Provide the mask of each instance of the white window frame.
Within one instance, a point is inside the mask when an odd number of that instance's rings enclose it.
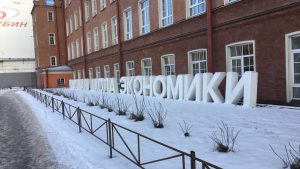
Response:
[[[295,84],[294,81],[294,66],[293,57],[293,53],[297,53],[300,52],[300,50],[298,49],[292,49],[292,37],[295,37],[300,36],[300,31],[296,31],[285,35],[285,40],[286,58],[286,90],[287,96],[286,94],[286,99],[288,103],[292,101],[293,100],[300,100],[300,98],[294,98],[293,93],[293,87],[300,87],[300,84]]]
[[[78,71],[74,70],[73,73],[73,79],[76,79],[78,77],[76,75],[78,74],[76,72]]]
[[[103,22],[105,23],[102,23],[101,27],[102,29],[102,44],[103,48],[107,48],[108,46],[108,35],[107,26],[107,22]]]
[[[176,61],[175,54],[164,54],[166,55],[162,55],[161,58],[161,74],[166,76],[169,75],[176,75]],[[174,57],[174,64],[168,64],[166,65],[164,58],[166,57]],[[172,67],[172,65],[174,66],[174,70],[173,74],[171,71],[171,74],[167,74],[166,70],[165,69],[166,66],[168,66]]]
[[[70,44],[67,45],[67,50],[68,60],[71,60],[72,57],[71,54]]]
[[[77,77],[78,79],[82,79],[82,77],[81,70],[77,70]]]
[[[189,18],[201,15],[205,13],[206,13],[206,0],[198,0],[203,2],[195,2],[197,3],[192,5],[191,2],[191,0],[186,0],[186,8],[187,6],[186,10],[186,14],[187,18]],[[198,6],[199,5],[201,5],[204,4],[204,11],[202,11],[196,14],[192,15],[191,13],[191,9]]]
[[[48,22],[53,22],[54,20],[54,12],[53,11],[49,11],[48,10],[47,15]],[[50,20],[50,13],[52,15]]]
[[[150,31],[150,10],[149,12],[150,6],[150,2],[149,2],[150,0],[140,0],[138,4],[139,6],[139,19],[140,31],[140,35],[148,34]],[[148,6],[142,9],[142,3],[144,3],[146,1],[148,2]],[[148,16],[143,17],[143,14],[145,14]],[[145,24],[145,25],[142,24],[146,23]]]
[[[58,78],[57,81],[57,86],[65,86],[65,78]]]
[[[91,38],[91,32],[87,32],[86,36],[87,42],[87,52],[89,55],[92,51],[92,38],[91,40],[92,36]]]
[[[96,74],[96,78],[101,78],[101,68],[102,67],[99,66],[95,67],[95,74],[96,72],[95,76]]]
[[[129,76],[135,76],[135,72],[134,61],[130,60],[132,61],[127,61],[126,64],[126,75]],[[129,67],[130,64],[132,64],[132,67]]]
[[[118,83],[120,79],[120,64],[119,63],[115,63],[114,66],[114,78],[118,79],[117,80]],[[115,68],[119,67],[118,68],[118,69]]]
[[[76,55],[77,53],[76,58],[79,58],[81,54],[80,45],[80,40],[78,37],[76,40]]]
[[[85,69],[83,67],[82,72],[83,77],[82,75],[83,79],[87,78],[85,76]]]
[[[114,15],[111,19],[111,25],[112,39],[112,44],[114,45],[118,44],[118,32],[117,28],[118,30],[117,23],[117,17],[115,16]]]
[[[75,30],[78,30],[79,25],[78,24],[78,14],[77,10],[75,10],[74,15],[74,20]]]
[[[88,69],[89,73],[89,79],[93,79],[93,68],[90,68]]]
[[[227,5],[235,3],[240,1],[242,0],[224,0],[224,5]]]
[[[50,56],[50,66],[57,66],[57,57],[55,56]],[[54,63],[56,64],[53,64],[53,60],[51,59],[54,59]]]
[[[191,74],[195,75],[193,69],[193,65],[195,64],[199,64],[199,70],[200,72],[197,73],[206,73],[208,71],[207,66],[208,66],[207,63],[207,49],[196,49],[194,50],[188,51],[187,56],[188,54],[188,70],[189,74]],[[192,60],[192,53],[194,53],[195,52],[204,52],[205,54],[205,60],[193,61]],[[200,71],[201,69],[201,63],[204,63],[205,61],[206,68],[205,66],[205,71],[203,72]]]
[[[100,0],[100,9],[101,11],[105,9],[106,7],[106,0]]]
[[[73,15],[71,15],[69,20],[70,24],[69,23],[70,27],[70,34],[72,34],[74,29],[73,19]]]
[[[98,27],[94,27],[93,30],[94,45],[94,51],[99,51],[100,47],[99,42],[99,32]]]
[[[143,58],[145,59],[141,59],[141,71],[143,76],[149,76],[153,74],[152,67],[152,59],[150,58]],[[147,60],[150,60],[151,66],[148,66],[146,68],[144,62]],[[150,69],[150,73],[151,71],[150,75],[146,75],[145,68]]]
[[[70,22],[66,21],[66,35],[69,36],[69,23]]]
[[[253,44],[253,62],[254,70],[252,71],[256,71],[256,58],[255,41],[253,40],[249,40],[247,41],[242,41],[233,43],[226,45],[226,68],[227,72],[232,72],[233,67],[232,64],[232,59],[230,51],[230,47],[235,46],[239,46],[245,44]],[[251,55],[244,55],[240,56],[236,56],[235,59],[241,59],[241,75],[238,76],[241,77],[244,73],[244,67],[245,67],[243,59],[244,57],[248,57]]]
[[[79,26],[82,26],[82,18],[81,7],[78,8],[79,20]]]
[[[75,43],[73,42],[72,41],[71,45],[72,59],[75,59],[76,56],[75,51]]]
[[[97,15],[97,0],[92,0],[92,7],[93,17]]]
[[[123,11],[123,15],[124,31],[124,40],[129,40],[133,38],[133,33],[132,18],[132,11],[131,7],[129,7]],[[127,13],[131,15],[129,15],[127,17]]]
[[[85,20],[87,23],[90,19],[90,1],[85,1]]]
[[[55,37],[55,33],[50,33],[48,34],[49,40],[49,45],[56,45]],[[53,39],[53,43],[51,42],[52,40]],[[53,37],[52,36],[53,34]]]
[[[110,69],[109,65],[105,65],[104,68],[104,78],[110,78]]]
[[[173,4],[173,0],[170,0],[171,4],[171,13],[167,7],[168,11],[168,14],[170,15],[164,16],[163,15],[163,1],[168,1],[166,0],[158,0],[159,2],[158,1],[159,5],[159,27],[162,28],[167,27],[173,24],[174,20]],[[170,17],[171,19],[170,23],[169,23],[165,25],[164,24],[164,19],[166,19]]]

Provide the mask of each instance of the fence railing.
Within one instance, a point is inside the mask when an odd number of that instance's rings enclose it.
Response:
[[[149,165],[168,160],[179,158],[181,160],[176,160],[176,162],[180,162],[180,166],[176,166],[176,168],[188,169],[186,168],[194,169],[198,168],[205,169],[223,169],[202,159],[197,158],[194,150],[189,153],[179,150],[173,147],[158,141],[139,133],[113,122],[109,119],[105,119],[101,117],[86,111],[67,103],[62,100],[57,99],[48,95],[32,89],[26,89],[26,91],[39,101],[45,104],[46,107],[50,107],[53,112],[57,112],[61,114],[64,120],[68,119],[77,125],[80,133],[83,130],[91,134],[96,138],[101,141],[109,147],[109,157],[112,158],[113,156],[113,150],[133,163],[138,167],[144,169]],[[162,158],[157,156],[160,156],[156,154],[150,154],[153,152],[142,152],[142,140],[149,143],[155,144],[155,146],[160,146],[171,153],[173,155],[168,155],[160,152],[159,154],[163,154]],[[136,144],[135,148],[129,145],[129,142],[127,141],[125,136],[130,137],[136,137],[135,145]],[[154,159],[149,159],[150,156]],[[120,147],[123,146],[123,149]]]

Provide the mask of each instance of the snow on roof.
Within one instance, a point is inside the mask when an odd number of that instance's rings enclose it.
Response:
[[[68,66],[60,66],[56,67],[48,68],[48,71],[51,72],[57,72],[68,71],[72,71],[72,68]]]

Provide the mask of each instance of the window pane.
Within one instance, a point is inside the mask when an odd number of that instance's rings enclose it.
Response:
[[[294,75],[294,83],[296,84],[300,84],[300,74],[296,74],[298,75]]]
[[[294,56],[294,62],[300,62],[300,53],[295,53]]]
[[[300,87],[294,87],[293,90],[293,97],[296,98],[300,98]]]
[[[233,56],[237,56],[236,49],[236,47],[230,47],[231,58]]]
[[[249,55],[250,54],[249,45],[247,44],[248,45],[243,45],[243,55]]]
[[[292,49],[300,49],[300,36],[296,37],[292,37]]]
[[[236,50],[237,50],[236,56],[242,56],[242,46],[236,46]]]
[[[300,73],[300,63],[294,63],[294,73]]]

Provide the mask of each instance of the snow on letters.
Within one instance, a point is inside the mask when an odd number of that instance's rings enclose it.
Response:
[[[205,103],[211,102],[215,103],[236,104],[243,98],[243,106],[252,107],[256,105],[257,95],[257,90],[258,72],[245,72],[239,81],[237,72],[216,72],[215,74],[209,73],[197,74],[194,76],[190,74],[165,76],[161,75],[157,76],[137,76],[121,77],[120,82],[120,89],[118,88],[118,84],[115,78],[82,79],[70,80],[70,88],[82,90],[90,90],[107,92],[127,94],[134,94],[154,97],[181,100],[188,100],[201,101]],[[226,86],[225,99],[218,88],[224,79],[226,75]]]

